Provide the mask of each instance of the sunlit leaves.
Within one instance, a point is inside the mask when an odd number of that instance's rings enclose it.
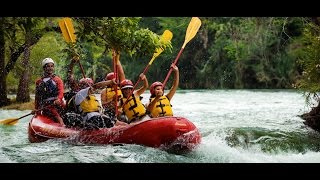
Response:
[[[164,44],[161,42],[159,42],[159,35],[158,35],[146,28],[140,28],[138,24],[141,18],[139,17],[104,17],[100,18],[76,18],[80,25],[80,29],[79,33],[80,38],[86,38],[93,41],[103,43],[105,48],[109,50],[114,49],[119,52],[124,51],[131,55],[143,56],[153,54],[156,48],[164,48],[168,47],[171,48],[171,44]]]

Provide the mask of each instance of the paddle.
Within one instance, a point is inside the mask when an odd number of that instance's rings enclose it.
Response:
[[[146,73],[150,66],[156,58],[157,57],[165,50],[162,48],[157,48],[155,54],[154,52],[153,56],[147,65],[142,73],[144,74]],[[173,35],[171,31],[167,30],[166,29],[160,38],[160,41],[162,41],[166,43],[167,43],[172,39]],[[129,96],[128,97],[130,97],[132,95],[134,90],[140,81],[141,79],[139,78],[137,82],[135,84],[132,91],[131,91]],[[128,98],[127,98],[126,102],[122,105],[124,106],[127,102],[130,99]]]
[[[13,125],[17,123],[19,119],[21,119],[30,115],[34,114],[35,113],[31,112],[27,114],[18,118],[11,118],[3,120],[0,121],[0,124],[5,125]],[[45,108],[49,107],[50,106],[52,105],[48,105],[46,106],[45,106],[41,108],[34,111],[35,112],[42,110]]]
[[[188,26],[186,33],[185,40],[180,51],[177,56],[173,64],[175,65],[177,62],[187,43],[193,38],[194,38],[198,31],[201,25],[201,20],[197,17],[192,17],[192,18]],[[163,83],[163,89],[164,89],[170,75],[172,71],[172,69],[171,67]]]
[[[73,25],[71,21],[71,18],[64,18],[59,21],[59,25],[62,32],[63,36],[67,43],[72,43],[72,47],[75,53],[75,49],[74,44],[76,41],[75,31]],[[79,64],[83,77],[84,78],[86,78],[83,68],[80,62],[80,60],[77,60]]]
[[[0,124],[5,125],[13,125],[17,123],[19,119],[21,119],[30,115],[32,115],[32,113],[32,112],[25,115],[18,118],[11,118],[3,120],[0,121]]]

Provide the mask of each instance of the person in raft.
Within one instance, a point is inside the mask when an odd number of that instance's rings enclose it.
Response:
[[[36,80],[35,99],[35,110],[32,111],[33,114],[41,114],[48,117],[56,122],[57,122],[64,126],[63,118],[61,117],[64,113],[65,104],[63,100],[64,88],[63,82],[60,77],[54,74],[55,62],[50,58],[45,58],[42,62],[42,66],[44,72],[42,76]]]
[[[77,109],[74,101],[76,93],[80,91],[82,89],[84,89],[93,85],[94,81],[90,78],[81,78],[80,80],[76,80],[74,76],[74,72],[73,70],[74,66],[79,60],[79,55],[74,55],[68,67],[67,79],[66,82],[67,86],[69,89],[69,91],[64,93],[64,98],[66,102],[66,107],[65,112],[66,112],[62,117],[67,128],[68,127],[83,128],[83,120],[80,114],[78,112],[77,114]]]
[[[75,103],[75,97],[76,93],[80,91],[82,89],[84,89],[88,87],[92,87],[94,83],[94,81],[90,78],[83,78],[78,81],[80,82],[75,81],[73,82],[74,84],[75,82],[73,91],[69,91],[69,96],[73,94],[75,94],[73,96],[69,97],[69,99],[66,104],[66,112],[62,117],[66,126],[67,127],[84,128],[83,121],[83,119],[81,115],[77,109],[77,107]]]
[[[170,102],[176,91],[178,87],[179,83],[179,70],[177,66],[173,64],[172,63],[171,68],[173,68],[174,74],[175,74],[173,84],[171,88],[168,93],[164,96],[164,88],[162,83],[158,81],[153,83],[150,87],[150,92],[151,94],[149,99],[149,103],[146,104],[147,110],[149,113],[150,117],[154,118],[158,117],[169,116],[173,116],[172,106]]]
[[[76,93],[80,91],[80,90],[93,85],[94,83],[94,81],[90,78],[81,78],[79,81],[75,79],[73,70],[74,66],[75,63],[79,61],[79,56],[74,56],[71,61],[68,67],[68,70],[66,83],[70,90],[69,91],[64,93],[64,97],[66,102],[66,111],[67,113],[71,113],[76,111],[73,105],[74,97]]]
[[[110,80],[98,82],[99,83],[94,84],[90,87],[85,88],[80,90],[75,96],[74,101],[77,111],[81,116],[83,121],[81,128],[85,129],[86,130],[92,130],[102,128],[110,128],[114,126],[115,125],[126,125],[126,123],[121,122],[116,119],[115,117],[111,117],[106,115],[102,113],[102,110],[99,102],[94,94],[95,90],[99,88],[100,89],[104,88],[109,85],[116,85],[115,79]]]
[[[109,85],[101,91],[101,103],[105,114],[111,117],[114,117],[115,115],[115,105],[117,104],[120,109],[119,105],[120,101],[120,100],[123,96],[119,86],[116,86],[117,88],[117,93],[118,99],[117,97],[118,102],[115,102],[116,98],[115,94],[116,96],[115,86],[110,85]],[[117,69],[119,80],[119,82],[123,81],[125,79],[125,75],[121,64],[119,58],[120,60],[120,56],[118,53],[116,56]],[[111,80],[115,78],[115,73],[113,72],[107,73],[104,79],[107,80]],[[118,119],[125,122],[127,120],[125,116],[118,116]]]
[[[144,105],[141,101],[141,94],[145,92],[145,91],[148,87],[148,82],[146,77],[142,72],[139,76],[140,79],[144,82],[143,86],[139,89],[133,92],[131,96],[130,95],[133,90],[133,84],[131,80],[126,79],[121,82],[120,85],[123,96],[123,97],[120,102],[122,112],[128,119],[128,123],[136,122],[140,120],[145,120],[151,118],[146,114],[146,109]]]

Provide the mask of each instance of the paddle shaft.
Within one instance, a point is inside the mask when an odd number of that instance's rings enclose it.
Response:
[[[172,69],[171,67],[163,83],[163,89],[164,89],[170,75],[172,71]],[[177,62],[184,49],[185,48],[181,48],[181,49],[176,58],[174,62],[173,63],[175,66]]]
[[[18,120],[33,114],[32,112],[31,112],[27,114],[16,119]],[[47,107],[51,106],[52,105],[47,105],[49,106],[46,106],[37,110],[34,111],[38,111],[42,110]]]
[[[82,64],[81,65],[80,60],[78,60],[78,63],[80,67],[83,77],[84,78],[86,78]]]
[[[18,118],[16,119],[21,119],[30,115],[32,115],[32,111],[31,113],[25,115]]]
[[[81,65],[79,58],[77,61],[78,63],[84,79],[85,78],[86,78],[84,70],[82,64]],[[76,44],[72,43],[72,48],[75,53],[76,53],[75,50],[75,45]]]
[[[146,73],[150,66],[150,64],[148,64],[145,68],[143,72],[141,73],[145,75],[145,73]],[[140,81],[141,80],[140,76],[137,82],[136,82],[133,88],[133,90],[134,90]],[[133,93],[133,91],[132,92],[131,91],[129,98]],[[127,100],[128,100],[128,99],[127,98]]]
[[[116,80],[116,84],[114,85],[115,95],[115,117],[117,117],[118,113],[118,84],[117,86],[119,79],[118,81],[118,77],[117,72],[118,74],[117,67],[117,55],[115,50],[113,48],[113,61],[114,75]]]

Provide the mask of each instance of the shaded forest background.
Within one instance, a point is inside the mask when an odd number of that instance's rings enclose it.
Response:
[[[202,22],[200,29],[195,37],[186,46],[177,64],[180,70],[180,89],[288,89],[295,88],[301,90],[306,96],[307,103],[312,98],[318,98],[317,93],[320,88],[319,84],[320,78],[320,51],[319,20],[315,17],[199,17]],[[16,101],[21,102],[30,102],[30,94],[34,93],[35,81],[42,73],[41,60],[47,57],[54,59],[56,63],[55,73],[65,80],[68,66],[72,56],[71,47],[64,40],[58,25],[59,17],[0,17],[0,107],[12,103],[7,94],[17,94]],[[184,41],[186,30],[191,18],[187,17],[157,17],[127,18],[123,17],[113,18],[80,18],[72,17],[77,35],[76,49],[80,57],[80,61],[85,70],[86,76],[98,81],[102,80],[105,74],[113,70],[111,49],[109,45],[110,37],[126,39],[126,36],[113,37],[111,32],[127,32],[133,25],[140,29],[140,33],[148,34],[153,33],[160,35],[167,29],[174,33],[171,42],[171,48],[167,48],[151,65],[146,75],[150,83],[154,81],[163,81],[169,70],[170,65],[176,57]],[[152,57],[153,52],[147,49],[139,51],[146,42],[138,41],[134,42],[127,42],[131,48],[126,49],[119,46],[118,50],[122,52],[120,58],[127,78],[135,82]],[[75,75],[79,80],[82,76],[80,68],[75,66]],[[167,87],[171,84],[170,77]],[[126,26],[119,26],[119,22]],[[126,28],[129,23],[130,28]]]

